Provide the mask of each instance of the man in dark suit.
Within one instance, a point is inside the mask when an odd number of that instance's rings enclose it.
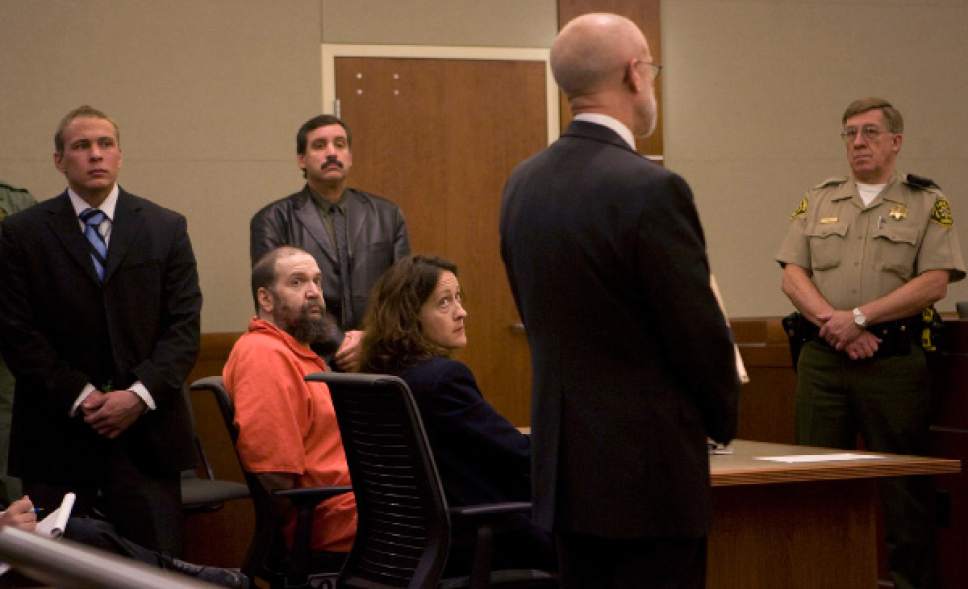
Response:
[[[728,442],[736,429],[738,381],[729,331],[712,292],[703,234],[688,185],[680,178],[635,153],[633,134],[646,137],[656,126],[654,79],[658,72],[645,37],[630,20],[610,14],[590,14],[576,18],[563,28],[551,48],[551,65],[557,82],[568,97],[575,120],[555,144],[518,166],[506,185],[501,216],[502,253],[513,293],[527,331],[533,362],[533,497],[536,522],[554,531],[558,547],[563,587],[704,587],[706,539],[711,517],[706,437]]]
[[[268,205],[254,215],[250,225],[250,252],[253,265],[272,249],[286,244],[310,252],[322,271],[326,308],[334,317],[341,333],[327,337],[330,341],[313,347],[326,358],[328,364],[346,372],[359,369],[362,332],[358,330],[362,321],[370,289],[386,269],[410,251],[404,218],[398,206],[382,197],[347,187],[347,178],[352,165],[352,135],[345,123],[331,115],[319,115],[305,122],[297,133],[297,163],[307,181],[302,190]]]
[[[117,177],[122,161],[117,125],[100,111],[84,105],[65,115],[55,135],[54,164],[69,181],[65,193],[5,219],[0,244],[0,345],[16,380],[9,470],[23,479],[25,492],[42,507],[56,507],[67,490],[77,493],[76,514],[102,511],[122,535],[147,547],[177,553],[180,548],[180,471],[193,463],[190,421],[182,386],[197,356],[201,299],[195,262],[184,217],[118,188]]]

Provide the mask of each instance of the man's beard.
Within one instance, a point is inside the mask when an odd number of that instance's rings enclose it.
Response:
[[[325,307],[321,304],[316,305],[311,303],[304,304],[297,313],[293,312],[292,308],[282,303],[277,298],[276,303],[276,309],[273,313],[273,322],[299,342],[307,345],[327,339],[336,326],[332,317],[325,313]],[[314,307],[320,309],[322,315],[314,316],[309,312]]]

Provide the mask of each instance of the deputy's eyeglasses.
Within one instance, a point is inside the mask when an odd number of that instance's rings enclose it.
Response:
[[[854,142],[859,134],[863,137],[865,141],[872,141],[878,138],[883,133],[887,132],[876,126],[870,125],[866,125],[860,128],[852,127],[847,127],[842,130],[840,134],[841,137],[845,143],[849,144]]]

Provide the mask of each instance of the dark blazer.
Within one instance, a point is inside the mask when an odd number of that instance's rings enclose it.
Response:
[[[347,213],[351,272],[351,309],[349,322],[339,325],[342,330],[357,329],[361,323],[371,288],[382,274],[397,260],[409,254],[410,250],[405,222],[399,207],[388,200],[362,191],[347,189],[344,196]],[[253,216],[250,225],[250,255],[253,264],[271,249],[286,244],[304,249],[315,258],[322,272],[324,298],[328,309],[339,323],[342,303],[339,285],[339,267],[337,253],[314,202],[309,187],[305,186],[301,191],[267,205]]]
[[[514,297],[524,323],[532,354],[534,493],[536,521],[543,526],[604,537],[698,537],[706,534],[710,520],[709,477],[706,435],[727,442],[736,432],[738,385],[730,334],[712,293],[703,234],[689,187],[680,177],[638,156],[612,129],[585,122],[574,122],[554,145],[519,165],[506,184],[501,215],[501,249]]]
[[[448,502],[453,505],[471,505],[494,502],[530,500],[530,441],[485,401],[470,370],[461,362],[441,357],[437,357],[419,363],[399,375],[409,386],[416,401],[429,438]]]
[[[403,371],[400,376],[409,386],[417,403],[433,452],[444,491],[450,505],[459,506],[530,500],[530,441],[492,407],[483,397],[469,368],[460,362],[442,357],[437,357],[419,363]],[[520,514],[505,521],[507,528],[499,531],[495,543],[495,568],[531,568],[550,569],[555,567],[555,555],[550,536],[533,524],[527,516]],[[469,574],[476,535],[472,530],[457,529],[448,559],[448,573],[456,575]]]
[[[66,192],[5,219],[0,246],[0,346],[17,380],[13,416],[10,459],[11,473],[32,481],[67,484],[96,482],[108,451],[124,448],[135,463],[152,473],[169,476],[193,465],[191,426],[182,387],[198,354],[201,299],[194,255],[187,233],[185,217],[120,189],[111,235],[103,286],[97,282],[87,243]],[[86,383],[120,390],[139,380],[147,387],[158,408],[145,414],[114,442],[97,435],[79,416],[68,418],[69,410]]]

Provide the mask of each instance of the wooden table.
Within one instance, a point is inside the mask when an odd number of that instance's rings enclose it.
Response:
[[[877,585],[876,479],[882,477],[955,473],[960,471],[960,462],[956,460],[874,453],[885,457],[876,459],[788,464],[757,460],[755,457],[843,453],[837,450],[738,440],[731,445],[733,455],[711,455],[711,475],[713,488],[714,520],[709,542],[707,588],[763,589],[828,587],[874,589]]]

